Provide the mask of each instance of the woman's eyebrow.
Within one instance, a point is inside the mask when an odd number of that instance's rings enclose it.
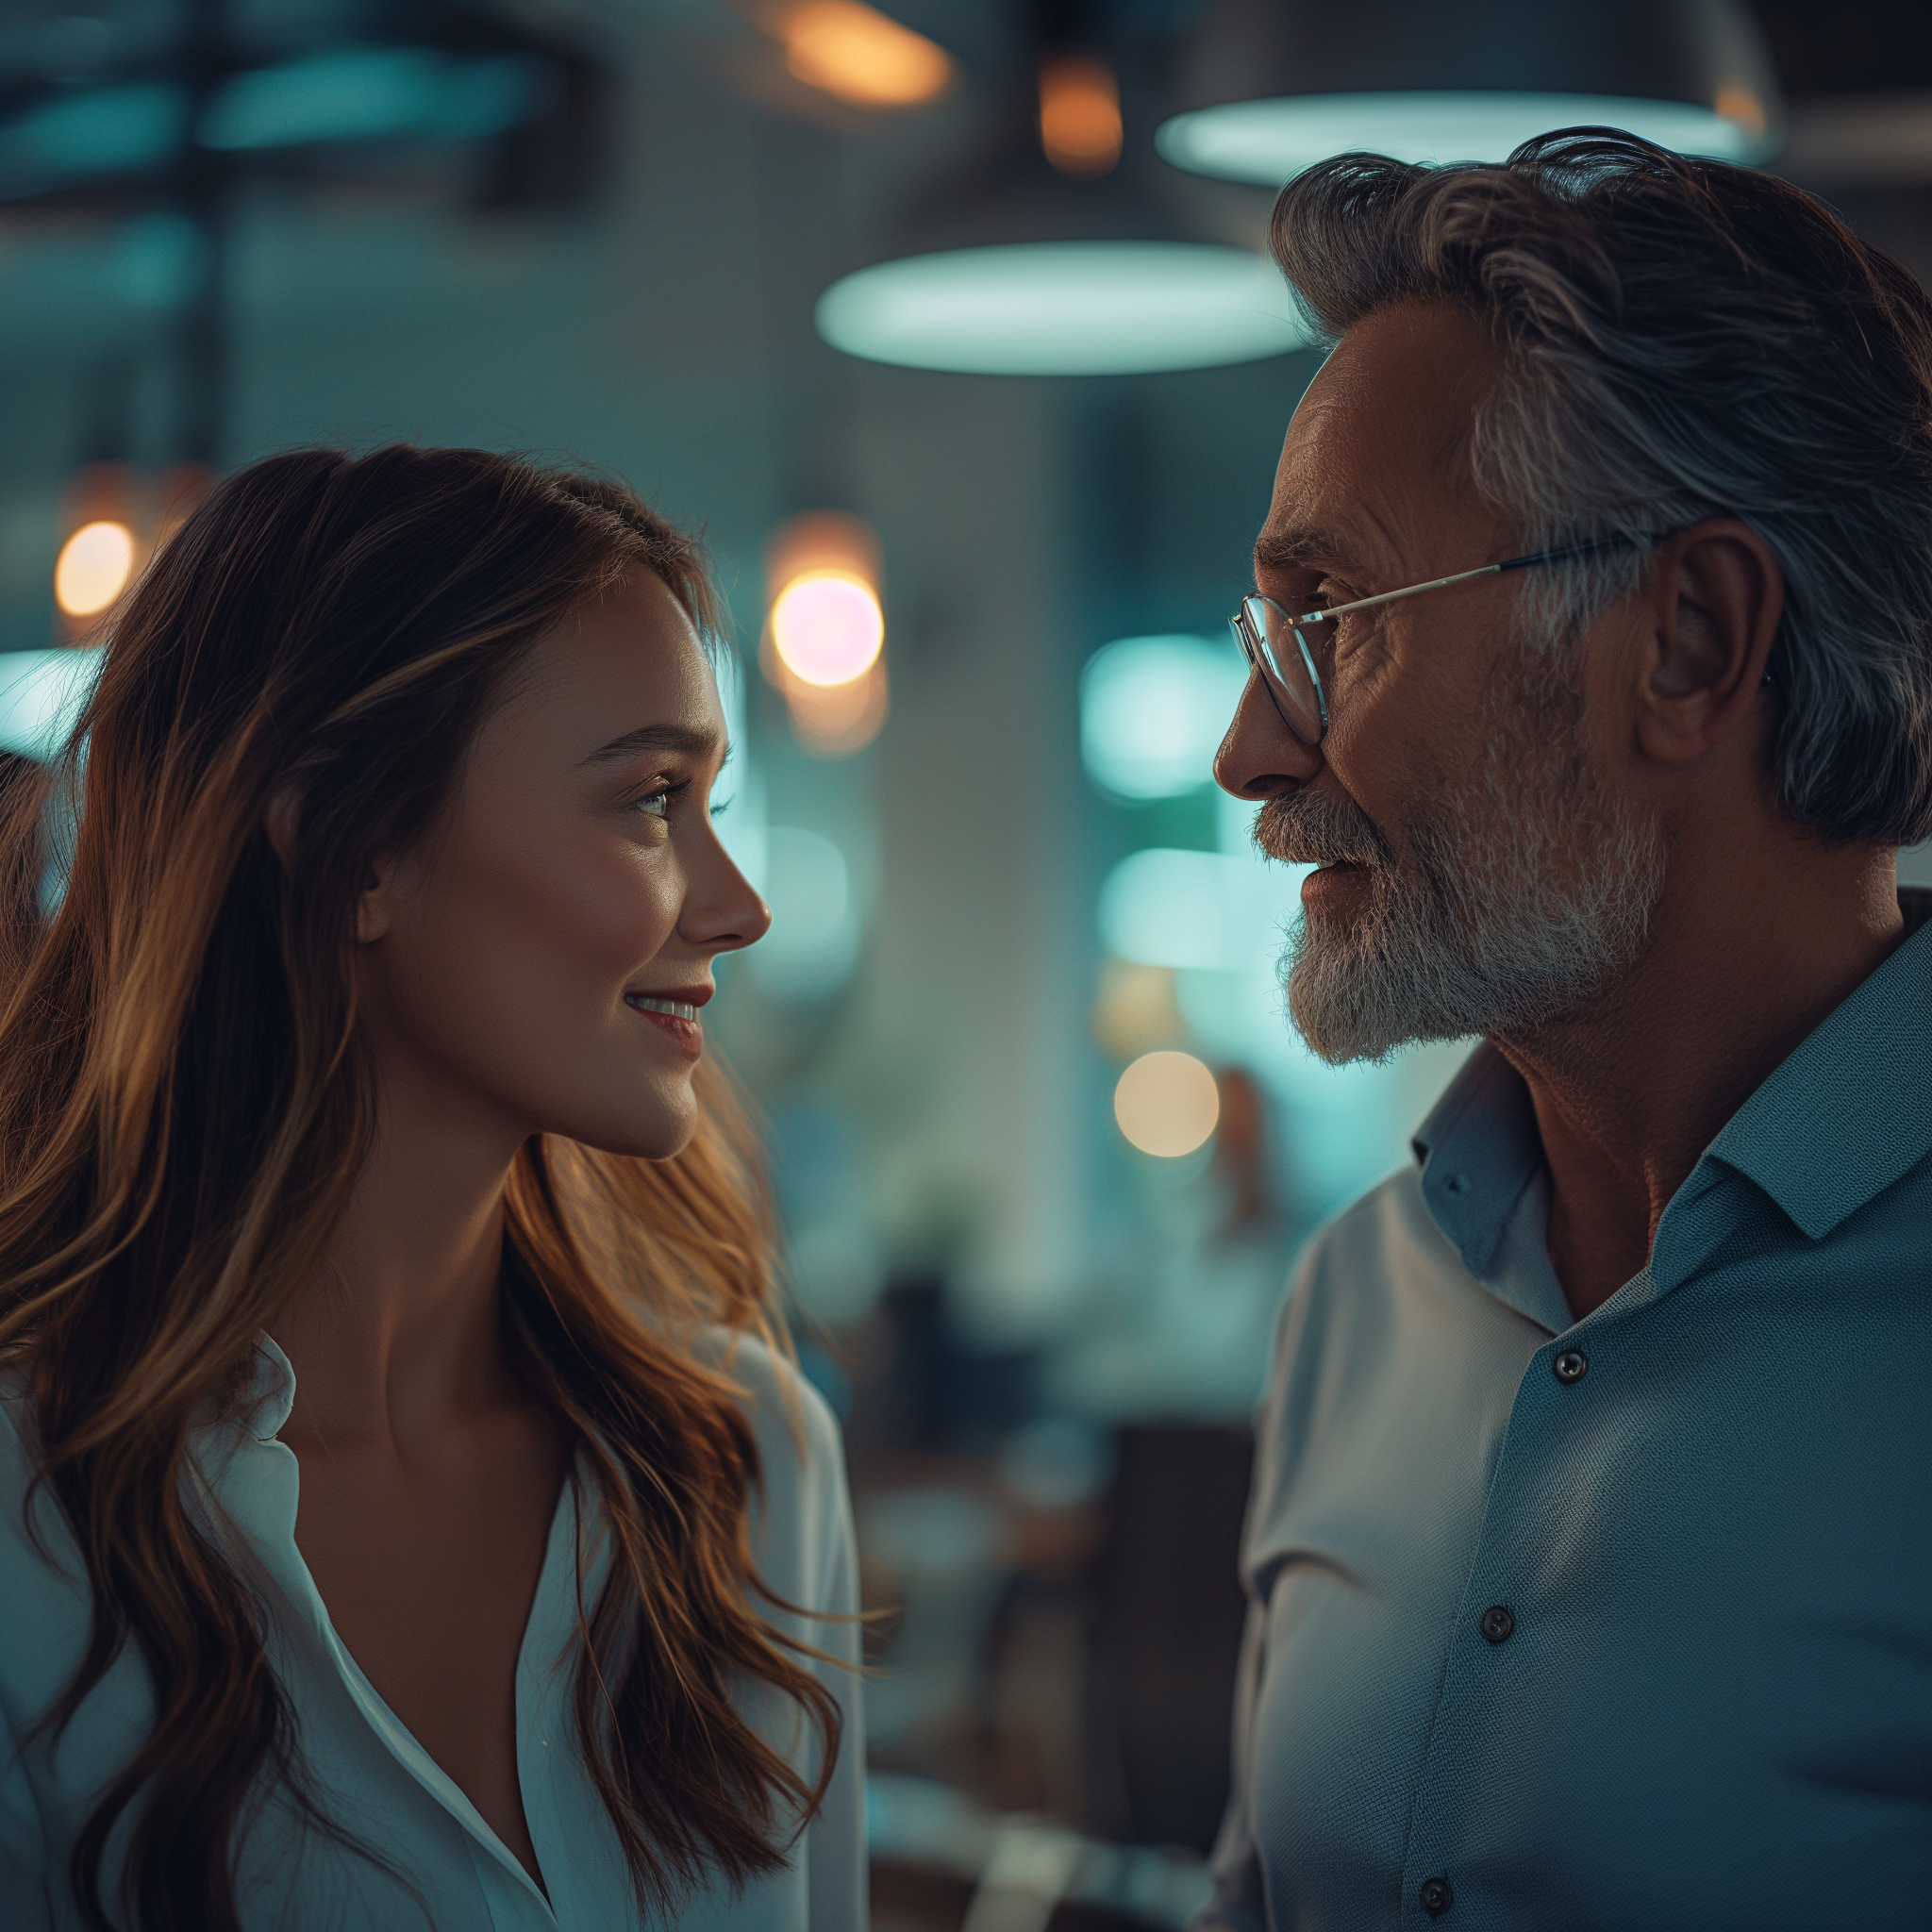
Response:
[[[709,728],[663,724],[641,726],[609,741],[580,761],[586,766],[617,761],[649,750],[670,752],[699,759],[708,758],[719,751],[720,735]]]

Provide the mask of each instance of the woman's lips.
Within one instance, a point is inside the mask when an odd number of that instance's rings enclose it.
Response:
[[[688,1002],[635,993],[624,995],[625,1004],[668,1035],[693,1058],[702,1052],[703,1031],[697,1006]]]

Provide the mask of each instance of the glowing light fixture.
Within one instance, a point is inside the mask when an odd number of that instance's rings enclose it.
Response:
[[[876,535],[861,520],[838,512],[812,512],[791,519],[774,533],[766,550],[768,614],[760,658],[767,677],[785,696],[794,734],[808,750],[828,757],[843,757],[871,741],[884,724],[890,707],[883,653],[885,624],[878,586],[879,548]]]
[[[878,657],[884,640],[884,620],[876,595],[869,582],[837,570],[818,570],[792,579],[774,604],[770,620],[774,649],[788,671],[807,684],[821,687],[840,687],[864,675]]]
[[[1348,150],[1368,150],[1408,162],[1502,161],[1519,142],[1554,128],[1589,124],[1617,127],[1678,152],[1739,162],[1757,162],[1772,153],[1762,104],[1739,89],[1724,109],[1664,100],[1519,92],[1402,92],[1310,95],[1241,102],[1176,116],[1158,128],[1155,143],[1166,160],[1191,173],[1275,186],[1320,160]]]
[[[1218,1089],[1212,1072],[1196,1057],[1175,1050],[1160,1050],[1141,1056],[1124,1070],[1116,1086],[1113,1104],[1116,1121],[1124,1136],[1140,1151],[1159,1158],[1178,1158],[1193,1152],[1208,1141],[1219,1121],[1220,1104]]]
[[[798,0],[798,4],[781,4],[766,8],[763,25],[784,46],[787,68],[796,78],[845,101],[868,108],[904,108],[930,101],[947,89],[954,77],[953,60],[940,45],[858,0]]]
[[[1485,0],[1451,9],[1433,0],[1382,0],[1374,8],[1313,9],[1269,0],[1212,0],[1179,63],[1178,113],[1156,133],[1158,151],[1177,168],[1274,187],[1319,160],[1352,149],[1382,153],[1408,162],[1501,161],[1524,140],[1561,128],[1594,125],[1619,128],[1679,152],[1755,164],[1777,151],[1784,109],[1771,57],[1742,0]]]
[[[109,608],[125,587],[134,568],[136,546],[132,531],[120,521],[99,520],[85,524],[67,540],[57,558],[54,582],[56,602],[62,612],[72,618],[91,617]]]
[[[1112,70],[1101,61],[1084,54],[1052,56],[1041,64],[1039,123],[1042,150],[1051,164],[1064,174],[1080,177],[1108,173],[1120,160],[1124,137],[1118,86]]]
[[[826,291],[816,309],[819,331],[832,345],[856,356],[904,366],[966,373],[1035,375],[1138,373],[1234,363],[1284,353],[1307,341],[1277,272],[1258,257],[1236,248],[1184,242],[1091,241],[966,248],[890,262],[848,275]]]

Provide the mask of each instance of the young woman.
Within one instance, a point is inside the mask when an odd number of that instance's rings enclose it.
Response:
[[[0,1921],[15,1927],[612,1929],[654,1920],[733,1932],[851,1932],[864,1924],[853,1547],[835,1426],[772,1342],[769,1224],[741,1120],[702,1046],[715,958],[761,936],[769,914],[718,842],[710,795],[728,750],[707,648],[718,615],[695,546],[623,490],[480,452],[392,449],[273,458],[224,483],[159,556],[119,619],[55,799],[18,801],[0,904],[33,905],[44,823],[60,850],[58,907],[20,933],[0,1020]]]

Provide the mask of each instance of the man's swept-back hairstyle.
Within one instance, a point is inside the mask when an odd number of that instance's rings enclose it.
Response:
[[[1405,302],[1453,303],[1477,315],[1502,350],[1504,374],[1477,414],[1470,449],[1475,486],[1496,509],[1520,521],[1526,551],[1614,536],[1640,540],[1551,574],[1550,628],[1563,635],[1639,581],[1652,538],[1713,515],[1741,518],[1770,543],[1784,572],[1787,603],[1771,658],[1776,711],[1769,776],[1783,810],[1825,841],[1903,845],[1932,838],[1932,300],[1900,263],[1857,237],[1818,199],[1755,170],[1678,156],[1613,130],[1586,127],[1544,135],[1519,147],[1505,164],[1421,167],[1365,153],[1338,157],[1299,175],[1279,194],[1271,247],[1312,325],[1329,341],[1373,312]]]
[[[353,909],[372,866],[431,835],[456,790],[473,737],[547,630],[639,571],[656,573],[708,638],[719,614],[697,546],[624,488],[483,451],[389,447],[358,458],[320,449],[267,458],[224,482],[163,549],[110,626],[101,676],[53,780],[71,847],[58,910],[37,918],[42,787],[16,784],[0,838],[0,907],[12,909],[0,973],[0,1368],[24,1400],[40,1477],[73,1532],[91,1589],[92,1619],[76,1674],[39,1728],[57,1737],[125,1649],[138,1652],[155,1696],[152,1727],[79,1832],[68,1875],[84,1924],[160,1932],[236,1932],[236,1841],[267,1796],[290,1801],[311,1827],[342,1837],[304,1795],[299,1736],[265,1647],[260,1605],[220,1528],[191,1507],[194,1432],[245,1401],[261,1330],[271,1330],[336,1226],[372,1144],[375,1101],[356,1018]],[[607,1578],[581,1610],[574,1691],[577,1745],[654,1920],[706,1875],[739,1884],[782,1866],[838,1756],[839,1708],[791,1641],[761,1614],[748,1527],[758,1446],[711,1331],[767,1329],[773,1305],[772,1228],[756,1156],[727,1084],[704,1062],[698,1132],[673,1160],[629,1159],[548,1134],[525,1142],[509,1175],[500,1319],[524,1383],[572,1436],[609,1533]],[[791,1701],[818,1734],[818,1776],[801,1775],[741,1713],[745,1690]],[[268,843],[264,810],[290,785],[302,801],[286,866]]]

